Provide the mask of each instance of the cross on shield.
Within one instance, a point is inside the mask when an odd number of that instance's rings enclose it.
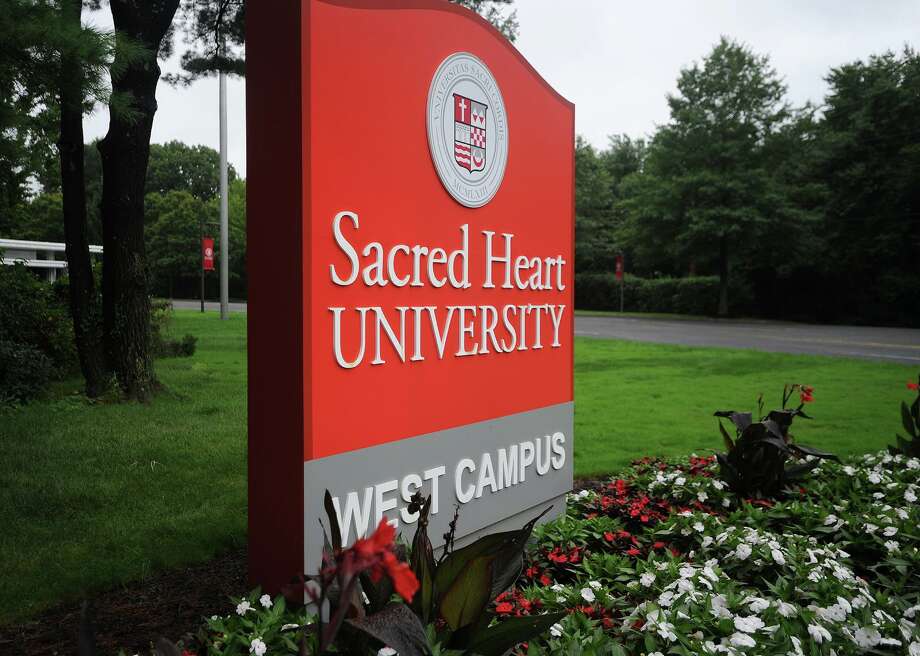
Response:
[[[485,170],[486,161],[487,105],[455,93],[453,94],[455,111],[455,139],[454,150],[456,163],[470,172]]]

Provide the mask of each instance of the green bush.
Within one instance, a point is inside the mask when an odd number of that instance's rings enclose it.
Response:
[[[715,316],[718,308],[719,284],[718,277],[709,276],[645,279],[627,275],[624,280],[624,310],[628,312],[672,313]],[[577,273],[575,281],[575,308],[587,310],[620,310],[620,284],[612,274],[598,273]],[[730,282],[729,299],[732,314],[747,314],[751,307],[751,293],[749,287],[738,281]]]
[[[74,345],[72,324],[66,305],[60,303],[50,284],[39,279],[22,264],[10,266],[0,266],[0,340],[29,346],[44,354],[53,365],[53,373],[60,379],[76,370],[77,361]]]
[[[170,302],[166,300],[159,299],[151,302],[151,342],[154,357],[189,357],[195,354],[197,339],[194,335],[187,334],[178,340],[170,338],[166,335],[172,316],[173,309]]]
[[[46,388],[53,375],[54,368],[51,361],[44,353],[32,346],[0,339],[0,405],[26,402],[40,395]]]

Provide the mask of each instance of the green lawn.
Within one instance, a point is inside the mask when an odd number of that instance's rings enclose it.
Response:
[[[0,572],[0,622],[21,618],[53,603],[149,574],[152,570],[204,559],[246,538],[245,432],[246,428],[245,315],[235,315],[225,324],[213,314],[179,311],[172,332],[197,334],[200,348],[193,358],[158,361],[158,373],[167,389],[151,404],[89,405],[77,395],[78,381],[59,386],[52,398],[21,409],[0,411],[0,451],[4,454],[0,477]],[[720,447],[713,409],[750,409],[759,390],[776,399],[784,382],[804,382],[816,386],[815,422],[800,425],[801,441],[841,453],[854,453],[883,447],[898,428],[897,402],[906,396],[903,382],[916,375],[913,369],[902,365],[717,349],[691,348],[581,339],[576,341],[576,475],[613,471],[639,456],[702,453]]]

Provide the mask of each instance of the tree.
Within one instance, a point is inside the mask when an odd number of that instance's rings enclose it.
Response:
[[[207,201],[217,196],[219,192],[219,153],[213,149],[206,146],[190,146],[178,141],[172,141],[165,144],[151,144],[145,189],[146,193],[158,193],[163,194],[173,191],[185,190],[202,201]],[[230,165],[228,178],[230,182],[236,179],[236,171]]]
[[[576,214],[575,237],[575,269],[580,272],[605,270],[610,250],[613,245],[613,237],[609,230],[613,201],[611,176],[594,148],[582,136],[576,138],[575,155],[575,204]]]
[[[644,171],[627,184],[628,196],[622,205],[629,218],[622,234],[639,252],[657,250],[673,262],[681,261],[687,268],[714,263],[720,279],[718,313],[723,316],[729,312],[728,288],[732,265],[758,252],[759,239],[795,229],[808,212],[795,203],[795,196],[781,172],[787,150],[781,146],[786,142],[788,128],[797,117],[784,100],[785,88],[766,56],[756,55],[745,46],[723,37],[703,61],[682,70],[677,83],[678,93],[668,97],[670,121],[659,129],[650,147]]]
[[[147,266],[144,237],[144,198],[152,123],[157,106],[155,94],[161,71],[157,62],[179,4],[179,0],[110,0],[115,29],[119,40],[137,43],[147,50],[149,56],[125,63],[120,52],[116,52],[115,65],[124,63],[123,69],[112,75],[113,94],[130,97],[136,114],[130,117],[118,111],[111,114],[108,133],[99,144],[103,171],[101,210],[103,233],[103,332],[107,359],[123,392],[130,398],[147,400],[156,386],[150,350],[150,303],[148,295]]]
[[[832,288],[840,290],[837,312],[851,311],[856,306],[877,320],[917,322],[920,305],[920,185],[916,184],[920,173],[920,55],[908,46],[899,54],[889,52],[832,69],[827,78],[831,90],[825,100],[824,117],[818,129],[820,153],[815,164],[815,173],[828,188],[823,224],[827,242],[821,266]]]
[[[511,6],[515,0],[450,0],[456,4],[463,6],[479,14],[494,26],[512,42],[516,40],[519,30],[519,24],[517,18],[516,9],[506,13],[505,8]]]

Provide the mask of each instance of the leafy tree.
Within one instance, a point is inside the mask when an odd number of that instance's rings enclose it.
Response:
[[[119,75],[123,66],[137,59],[138,51],[130,41],[116,42],[114,35],[81,24],[82,0],[4,0],[0,12],[0,30],[4,44],[0,58],[0,83],[5,92],[0,107],[0,159],[7,159],[0,167],[13,173],[12,177],[0,174],[0,182],[9,203],[25,200],[22,190],[27,181],[42,183],[49,191],[60,192],[60,214],[63,218],[63,235],[67,250],[70,301],[77,351],[89,394],[96,395],[101,391],[106,377],[98,329],[95,287],[87,245],[82,116],[99,101],[108,102],[113,116],[130,114],[124,98],[111,94],[106,82],[106,74]],[[51,164],[56,154],[59,161],[58,175],[53,174]],[[15,214],[22,219],[30,214],[22,205]],[[90,0],[86,5],[98,7],[98,0]],[[37,204],[27,210],[42,208]]]
[[[575,238],[576,271],[597,271],[604,270],[609,250],[613,247],[613,237],[609,230],[612,216],[612,179],[608,170],[592,145],[580,136],[576,138],[575,157],[575,195],[576,215]]]
[[[920,90],[920,54],[908,47],[899,54],[890,52],[833,68],[827,78],[830,88],[818,134],[820,145],[815,172],[828,189],[822,228],[827,240],[822,269],[841,293],[837,303],[840,308],[856,308],[880,320],[920,321],[920,202]]]
[[[731,266],[762,250],[763,239],[797,229],[800,222],[809,218],[807,210],[798,206],[793,192],[781,170],[788,155],[788,131],[797,117],[784,100],[785,87],[765,56],[756,55],[745,46],[723,37],[703,62],[683,69],[677,81],[678,93],[668,97],[671,120],[659,129],[650,147],[643,172],[625,186],[629,196],[622,203],[629,219],[621,233],[642,258],[666,258],[675,266],[715,265],[720,279],[719,315],[726,315],[729,310],[728,289]]]
[[[463,6],[479,14],[493,25],[512,42],[516,40],[519,30],[519,24],[517,17],[516,10],[512,10],[506,13],[506,8],[512,5],[515,0],[450,0],[456,4]]]
[[[147,247],[150,262],[151,288],[163,290],[173,297],[174,285],[179,284],[185,289],[195,289],[195,283],[201,267],[200,242],[200,223],[208,213],[205,202],[186,191],[170,191],[164,194],[154,193],[148,194],[146,201],[148,227],[146,231]]]
[[[151,144],[150,149],[150,157],[146,180],[146,193],[157,193],[164,194],[170,191],[186,190],[201,201],[207,201],[219,194],[219,153],[213,149],[206,146],[190,146],[178,141],[172,141],[165,144]],[[234,168],[229,166],[229,178],[231,182],[237,177]]]
[[[169,49],[169,34],[180,0],[111,0],[112,17],[119,43],[129,41],[140,45],[150,54],[141,60],[126,61],[117,49],[114,64],[122,68],[112,75],[113,94],[131,97],[135,113],[130,117],[118,111],[111,113],[108,133],[99,144],[103,171],[101,210],[105,256],[103,260],[103,324],[106,355],[121,389],[129,398],[148,399],[156,385],[150,349],[150,305],[147,280],[147,262],[144,238],[144,195],[152,124],[156,108],[156,88],[161,72],[156,58]]]

